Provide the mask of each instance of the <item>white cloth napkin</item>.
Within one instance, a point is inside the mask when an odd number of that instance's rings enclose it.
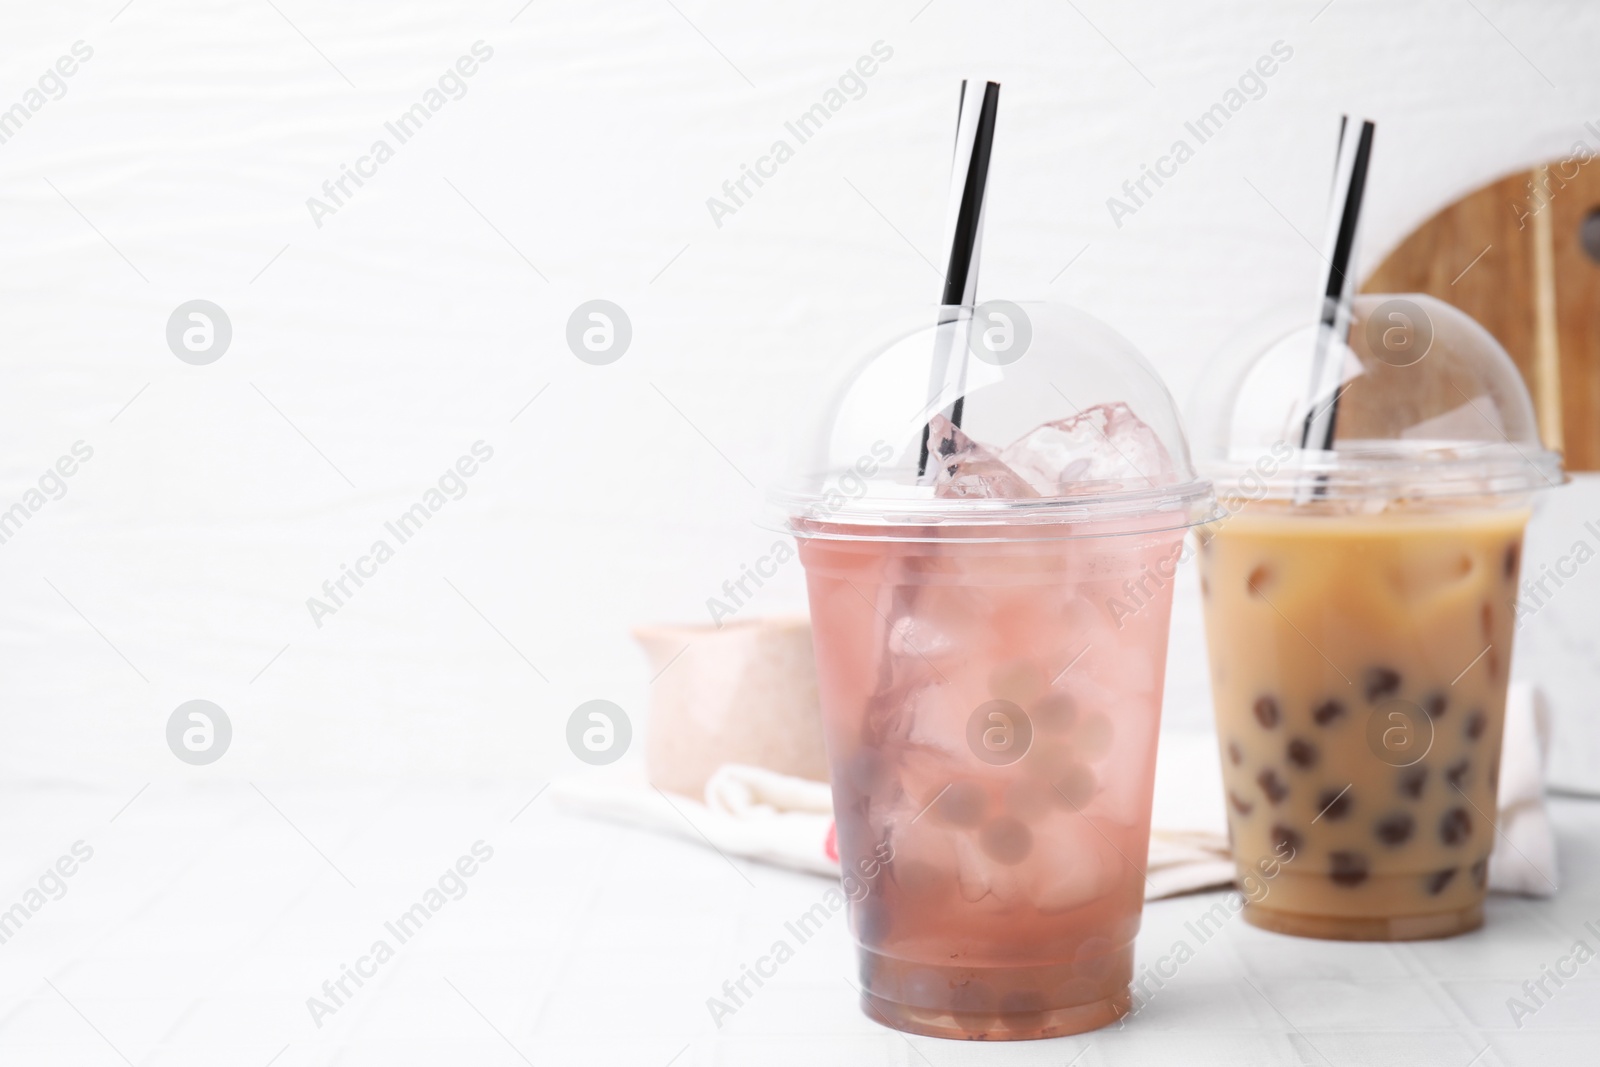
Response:
[[[830,787],[825,783],[787,776],[763,768],[729,764],[718,769],[707,783],[705,803],[666,792],[625,773],[559,780],[549,788],[553,801],[566,809],[677,836],[722,852],[808,872],[835,876],[840,872],[834,837]]]
[[[1544,692],[1533,685],[1513,685],[1509,693],[1499,781],[1497,836],[1489,867],[1489,887],[1494,890],[1537,897],[1554,896],[1559,882],[1554,830],[1545,807],[1545,778],[1548,765],[1552,715]]]
[[[666,793],[634,778],[601,776],[560,781],[552,786],[552,797],[564,808],[683,837],[728,853],[817,874],[839,873],[829,786],[754,767],[725,764],[707,782],[705,803]],[[1153,824],[1147,870],[1147,900],[1231,885],[1236,873],[1227,848],[1223,792],[1215,738],[1210,733],[1163,733],[1158,756]],[[1555,836],[1544,805],[1544,769],[1549,737],[1549,713],[1542,695],[1533,685],[1514,685],[1509,692],[1499,785],[1499,825],[1489,867],[1490,890],[1540,897],[1553,896],[1557,885]]]

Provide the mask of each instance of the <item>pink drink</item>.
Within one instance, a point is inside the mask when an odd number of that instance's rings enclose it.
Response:
[[[779,528],[796,536],[807,573],[819,687],[842,867],[867,892],[851,894],[852,929],[860,947],[862,1004],[867,1016],[897,1029],[943,1037],[1006,1040],[1074,1034],[1125,1016],[1141,905],[1173,576],[1185,529],[1214,515],[1212,488],[1195,476],[1172,397],[1134,349],[1100,322],[1060,305],[995,302],[976,308],[942,308],[936,325],[891,341],[860,364],[836,393],[793,477],[771,497]]]
[[[830,758],[841,864],[855,871],[887,858],[865,897],[851,904],[851,926],[860,947],[862,1000],[868,1015],[895,1028],[929,1035],[975,1039],[1019,1039],[1077,1033],[1108,1024],[1128,1012],[1134,936],[1139,928],[1173,574],[1183,530],[1085,537],[1085,527],[1020,530],[1002,526],[971,528],[931,541],[875,540],[871,528],[850,531],[863,540],[803,538],[826,740]]]

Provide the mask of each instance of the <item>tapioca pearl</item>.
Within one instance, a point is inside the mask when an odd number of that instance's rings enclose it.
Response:
[[[1520,555],[1520,544],[1516,542],[1509,543],[1504,552],[1502,569],[1504,578],[1509,581],[1514,581],[1517,572]]]
[[[1042,817],[1059,803],[1059,797],[1050,781],[1040,777],[1026,776],[1018,778],[1008,785],[1003,796],[1003,805],[1007,812],[1026,822],[1034,821]]]
[[[1492,640],[1494,616],[1493,607],[1489,601],[1485,600],[1482,604],[1480,610],[1480,618],[1484,641]]]
[[[1228,797],[1231,806],[1241,815],[1249,815],[1253,811],[1254,805],[1250,802],[1243,799],[1233,792],[1229,790]]]
[[[1036,1025],[1037,1020],[1028,1017],[1043,1010],[1043,996],[1038,990],[1013,990],[1002,995],[999,1004],[999,1010],[1002,1014],[1026,1016],[1015,1021],[1019,1027]]]
[[[1473,863],[1470,868],[1470,875],[1475,887],[1481,889],[1486,888],[1488,875],[1488,859],[1484,858]]]
[[[1431,896],[1439,895],[1452,881],[1457,872],[1457,868],[1446,868],[1427,875],[1424,880],[1425,891]]]
[[[1088,759],[1095,759],[1104,755],[1110,750],[1114,732],[1110,720],[1106,715],[1096,712],[1081,718],[1074,733],[1074,739],[1078,752]]]
[[[1329,699],[1316,706],[1312,711],[1313,721],[1320,726],[1328,726],[1343,717],[1347,711],[1344,704],[1335,699]]]
[[[1464,789],[1471,767],[1469,759],[1464,758],[1452,764],[1445,769],[1444,774],[1449,783],[1458,790]]]
[[[1481,738],[1487,727],[1486,717],[1480,709],[1471,713],[1466,722],[1465,733],[1468,739],[1475,741]]]
[[[1330,879],[1337,885],[1344,887],[1352,887],[1360,884],[1367,879],[1369,871],[1367,858],[1361,853],[1349,851],[1335,851],[1330,854]]]
[[[1265,599],[1275,579],[1275,575],[1272,569],[1265,565],[1259,565],[1253,569],[1247,577],[1246,583],[1249,593],[1258,598]]]
[[[1287,852],[1292,855],[1298,854],[1303,846],[1303,837],[1298,831],[1280,824],[1274,824],[1271,829],[1270,836],[1275,852],[1280,856]]]
[[[1331,821],[1339,821],[1349,813],[1353,803],[1350,789],[1329,789],[1322,790],[1317,799],[1319,818]]]
[[[996,1009],[977,1011],[952,1010],[949,1014],[952,1023],[966,1033],[976,1035],[977,1040],[988,1040],[992,1038],[991,1031],[998,1030],[1000,1021]],[[920,1010],[927,1013],[924,1017],[931,1021],[940,1018],[942,1013],[925,1009]],[[910,1010],[914,1012],[920,1009]]]
[[[898,985],[903,1004],[916,1006],[913,1010],[929,1016],[943,1013],[939,1010],[921,1006],[943,1003],[948,995],[948,981],[942,974],[932,968],[917,967],[905,969],[901,974]],[[874,975],[868,963],[864,958],[861,970],[861,980],[863,984],[882,982],[880,978]]]
[[[1048,683],[1043,671],[1037,664],[1026,660],[1018,660],[998,665],[991,670],[988,681],[989,694],[994,698],[1009,700],[1024,707],[1043,693]]]
[[[1446,846],[1457,846],[1467,841],[1471,835],[1472,823],[1470,814],[1463,808],[1449,809],[1441,818],[1439,825],[1439,836]]]
[[[1090,801],[1095,794],[1098,784],[1093,770],[1084,764],[1076,763],[1069,766],[1053,783],[1053,788],[1060,799],[1073,809],[1080,809]]]
[[[984,824],[978,834],[979,843],[985,854],[1002,865],[1015,865],[1027,857],[1032,847],[1032,834],[1026,824],[1011,816],[1000,816]]]
[[[1256,781],[1269,802],[1275,806],[1283,801],[1289,795],[1289,788],[1281,779],[1275,771],[1269,768],[1262,771],[1257,777]]]
[[[1423,709],[1431,720],[1437,720],[1443,717],[1448,710],[1448,696],[1441,692],[1435,692],[1424,698]]]
[[[949,992],[951,1007],[955,1013],[989,1013],[994,1011],[998,1002],[998,998],[993,988],[986,983],[975,981],[966,981],[955,985]]]
[[[1397,812],[1385,816],[1377,821],[1374,826],[1374,835],[1386,846],[1395,847],[1403,844],[1412,837],[1415,825],[1413,817],[1409,813]]]
[[[1398,672],[1386,666],[1377,666],[1366,669],[1363,679],[1363,689],[1367,702],[1373,703],[1380,699],[1391,696],[1398,692],[1401,686],[1402,678]]]
[[[954,826],[969,828],[977,826],[983,819],[988,803],[987,793],[976,782],[958,781],[951,784],[941,792],[933,804],[933,813],[941,821]]]
[[[1255,717],[1263,728],[1270,729],[1276,726],[1281,718],[1281,714],[1278,703],[1273,697],[1263,695],[1256,700],[1253,709]]]
[[[1419,765],[1404,768],[1399,777],[1399,789],[1402,794],[1413,799],[1417,799],[1421,797],[1428,778],[1428,768]]]
[[[1039,733],[1052,734],[1065,733],[1073,727],[1077,718],[1077,703],[1070,694],[1060,691],[1048,693],[1041,697],[1030,707],[1029,712],[1034,730]]]
[[[1231,763],[1236,766],[1241,765],[1243,761],[1243,753],[1241,748],[1236,741],[1229,741],[1227,747],[1228,755]]]
[[[1286,754],[1291,763],[1303,769],[1311,768],[1317,763],[1319,754],[1317,748],[1310,742],[1297,738],[1292,740],[1287,744]]]
[[[1108,938],[1101,936],[1089,936],[1082,941],[1074,955],[1073,966],[1074,973],[1093,982],[1101,982],[1111,976],[1119,960],[1118,946]]]

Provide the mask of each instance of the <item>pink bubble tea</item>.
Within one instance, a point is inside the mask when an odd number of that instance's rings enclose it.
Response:
[[[866,887],[852,895],[851,928],[859,946],[861,1004],[869,1017],[894,1028],[933,1036],[1001,1040],[1067,1035],[1107,1025],[1129,1012],[1134,943],[1144,895],[1152,790],[1173,580],[1186,529],[1212,514],[1211,487],[1195,478],[1171,398],[1131,346],[1094,320],[1061,306],[998,303],[999,309],[945,309],[950,321],[892,343],[863,364],[829,409],[817,449],[790,487],[775,494],[806,570],[841,865]],[[1019,339],[1007,360],[967,360],[962,404],[929,410],[929,355],[955,351],[978,335]]]
[[[826,739],[831,762],[841,864],[890,857],[850,916],[860,950],[862,1003],[869,1014],[896,1028],[929,1035],[982,1039],[1049,1037],[1106,1026],[1128,1011],[1134,937],[1139,926],[1173,575],[1182,534],[1167,533],[1044,541],[929,543],[803,540]]]

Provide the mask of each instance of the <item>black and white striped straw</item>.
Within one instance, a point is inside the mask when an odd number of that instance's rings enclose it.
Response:
[[[1362,202],[1365,190],[1375,128],[1375,123],[1365,120],[1358,126],[1342,116],[1334,188],[1325,247],[1328,251],[1311,369],[1309,399],[1311,406],[1302,425],[1301,449],[1331,451],[1335,434],[1342,363],[1338,350],[1348,341],[1354,286],[1353,269]]]
[[[957,324],[964,314],[962,309],[975,303],[983,226],[985,195],[996,121],[1000,85],[995,82],[980,83],[963,80],[945,230],[947,255],[929,389],[930,400],[936,400],[953,385],[957,396],[945,412],[954,425],[961,425],[964,407],[966,360],[964,333]],[[926,473],[929,456],[929,426],[924,423],[918,465],[919,479]]]

